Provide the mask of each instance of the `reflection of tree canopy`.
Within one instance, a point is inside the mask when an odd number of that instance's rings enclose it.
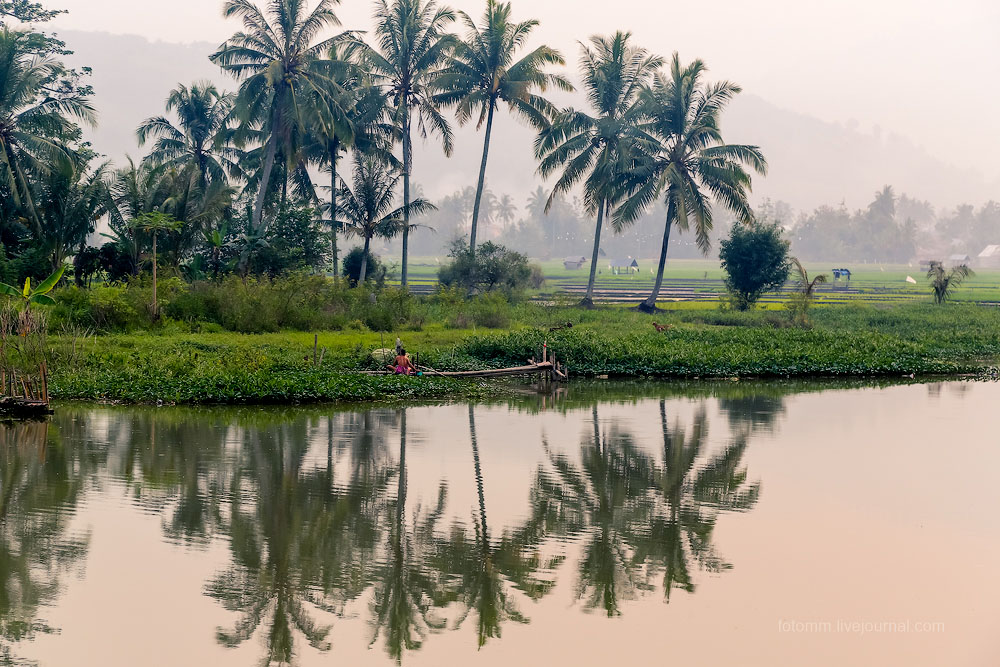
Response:
[[[124,445],[123,457],[114,471],[127,485],[134,501],[146,510],[163,514],[163,531],[170,540],[201,546],[207,545],[220,521],[220,502],[227,485],[225,476],[227,469],[222,460],[227,437],[234,428],[231,424],[211,418],[203,412],[176,411],[135,408],[125,412],[113,412],[108,415],[109,425],[117,435],[116,442]]]
[[[331,627],[337,618],[362,607],[375,642],[397,663],[435,632],[473,626],[480,646],[499,636],[506,622],[527,623],[526,606],[551,591],[568,542],[580,546],[575,593],[586,609],[621,615],[625,601],[662,587],[667,600],[674,587],[693,592],[698,569],[718,572],[729,567],[712,545],[718,514],[752,509],[758,499],[759,485],[748,482],[743,458],[752,429],[740,429],[722,446],[709,449],[704,409],[688,424],[668,423],[665,402],[659,401],[663,448],[647,449],[620,422],[601,423],[594,404],[578,456],[548,450],[530,491],[530,512],[512,525],[499,526],[488,502],[493,481],[482,459],[474,409],[469,407],[471,464],[467,480],[476,485],[477,505],[468,520],[447,513],[448,487],[433,480],[410,480],[413,434],[407,431],[406,410],[380,408],[350,412],[164,409],[92,410],[68,407],[54,418],[60,430],[35,424],[0,428],[3,459],[0,520],[0,635],[11,642],[47,629],[37,610],[56,597],[63,571],[84,557],[86,540],[66,535],[67,514],[106,453],[92,449],[95,442],[115,443],[109,468],[141,510],[159,515],[168,541],[201,548],[217,537],[228,538],[230,563],[207,583],[204,590],[235,615],[233,624],[217,632],[219,643],[234,647],[255,636],[265,645],[262,664],[291,664],[303,642],[323,651],[331,647]],[[431,492],[422,507],[419,489]],[[55,435],[65,434],[68,452]]]
[[[85,451],[82,447],[66,447],[56,431],[49,439],[49,424],[44,422],[0,423],[0,665],[22,664],[8,644],[32,639],[34,635],[53,631],[38,615],[42,607],[53,603],[62,591],[62,575],[85,559],[89,540],[86,535],[68,534],[68,523],[83,492],[84,483],[101,453]]]
[[[453,576],[455,595],[463,604],[464,610],[455,626],[460,627],[470,613],[476,613],[478,645],[482,647],[488,639],[500,637],[502,623],[509,620],[525,624],[528,620],[518,609],[508,588],[510,584],[530,599],[539,599],[551,589],[555,581],[538,576],[540,572],[550,570],[559,560],[543,560],[538,547],[544,536],[543,525],[536,511],[522,526],[506,530],[498,537],[491,537],[487,516],[484,482],[473,406],[469,405],[469,414],[471,445],[478,501],[478,511],[473,522],[471,537],[468,530],[458,523],[454,524],[447,539],[439,545],[437,567]]]
[[[375,585],[372,606],[373,644],[383,634],[386,651],[396,662],[401,662],[404,651],[419,649],[430,631],[443,629],[444,621],[433,611],[450,601],[440,576],[429,566],[428,558],[435,541],[435,528],[445,509],[447,491],[445,485],[440,485],[437,501],[429,512],[415,511],[412,527],[408,527],[405,517],[408,489],[406,410],[400,413],[400,440],[398,461],[396,494],[385,506],[383,510],[388,518],[388,531],[384,553],[373,573]]]
[[[264,626],[267,651],[261,664],[290,664],[294,656],[294,636],[297,630],[314,649],[327,650],[330,626],[318,623],[312,616],[318,611],[336,613],[346,600],[359,595],[367,585],[367,578],[358,565],[370,560],[378,532],[371,498],[381,496],[389,476],[387,469],[373,475],[363,466],[353,472],[364,476],[364,483],[351,484],[343,491],[332,485],[334,457],[329,454],[326,468],[306,469],[303,463],[311,440],[306,421],[300,420],[278,425],[244,431],[240,459],[229,488],[229,515],[223,526],[230,537],[233,565],[207,584],[207,593],[241,616],[232,630],[219,630],[218,639],[227,646],[237,646]]]
[[[692,592],[691,562],[712,572],[729,567],[713,550],[712,534],[718,512],[748,510],[755,504],[760,490],[757,484],[746,486],[746,472],[741,463],[747,442],[744,436],[698,466],[704,455],[707,427],[704,411],[699,412],[689,435],[678,425],[668,429],[664,401],[659,402],[664,443],[662,464],[639,449],[631,435],[622,431],[617,423],[602,435],[596,405],[592,413],[593,433],[583,440],[579,467],[564,455],[550,454],[552,473],[540,471],[534,493],[548,504],[549,533],[586,536],[579,567],[577,595],[591,609],[601,608],[610,616],[621,614],[620,603],[654,587],[651,582],[660,572],[666,597],[675,586]]]
[[[767,394],[752,390],[744,395],[719,396],[719,407],[726,413],[732,430],[754,430],[758,429],[771,430],[777,419],[785,413],[784,398],[779,395]]]

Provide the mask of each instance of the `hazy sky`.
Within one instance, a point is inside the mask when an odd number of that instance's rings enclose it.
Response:
[[[747,90],[781,106],[836,122],[857,122],[863,131],[879,126],[883,132],[899,132],[951,164],[980,170],[991,179],[1000,178],[1000,165],[989,157],[1000,143],[1000,3],[995,0],[842,0],[821,3],[816,0],[718,0],[711,5],[653,0],[615,0],[595,3],[584,0],[514,0],[515,18],[539,18],[538,39],[563,50],[571,65],[576,65],[578,39],[619,29],[632,31],[641,45],[667,56],[677,49],[684,60],[699,57],[708,63],[713,77],[734,79]],[[133,34],[166,41],[219,43],[237,28],[237,22],[221,18],[221,0],[51,0],[45,5],[68,8],[71,14],[59,18],[56,27]],[[337,11],[345,28],[368,29],[372,5],[368,0],[345,0]],[[451,6],[479,16],[484,0],[452,0]]]

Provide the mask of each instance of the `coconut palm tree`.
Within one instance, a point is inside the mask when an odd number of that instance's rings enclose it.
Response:
[[[165,116],[149,118],[140,125],[137,131],[139,146],[155,139],[153,148],[146,158],[150,163],[183,171],[189,168],[195,172],[198,184],[203,189],[212,181],[226,181],[227,177],[234,178],[239,177],[241,152],[232,145],[231,126],[234,95],[221,92],[210,82],[196,82],[189,87],[182,85],[171,91],[166,101],[166,111],[176,113],[177,125]]]
[[[474,255],[494,117],[498,104],[502,102],[507,104],[511,112],[521,117],[538,130],[546,129],[557,108],[541,95],[551,85],[570,92],[574,88],[564,76],[545,72],[546,66],[566,63],[559,52],[547,46],[540,46],[518,58],[538,21],[530,20],[517,23],[511,21],[511,4],[488,0],[481,26],[465,13],[459,13],[467,28],[466,40],[457,43],[453,59],[440,81],[446,91],[440,98],[443,103],[456,106],[459,123],[464,124],[476,115],[478,129],[485,123],[485,138],[472,215],[470,243],[470,252]]]
[[[363,284],[366,278],[368,254],[371,240],[374,236],[389,239],[398,235],[410,226],[408,219],[411,214],[421,214],[437,209],[434,205],[423,199],[418,199],[396,208],[396,188],[402,176],[374,156],[357,155],[351,187],[344,183],[340,190],[339,213],[344,216],[347,231],[363,238],[364,248],[358,283]]]
[[[237,17],[243,22],[244,30],[236,33],[210,57],[213,62],[242,81],[235,103],[235,113],[244,126],[243,141],[257,137],[262,141],[264,153],[252,216],[252,228],[260,227],[266,195],[269,188],[276,155],[280,149],[287,166],[292,164],[302,142],[307,120],[322,115],[344,138],[353,136],[345,112],[329,92],[338,88],[331,71],[334,64],[323,57],[335,43],[336,37],[316,41],[321,30],[340,24],[332,8],[338,0],[320,0],[312,11],[307,11],[305,0],[271,0],[264,11],[248,0],[226,0],[223,11],[225,17]]]
[[[589,213],[597,217],[587,293],[581,305],[592,306],[602,227],[608,213],[621,197],[624,154],[626,146],[637,143],[654,144],[656,140],[642,131],[644,117],[639,94],[662,62],[661,58],[631,44],[630,33],[619,32],[609,38],[598,36],[591,37],[590,45],[582,45],[581,67],[583,76],[583,85],[592,113],[567,108],[536,138],[535,151],[540,161],[539,172],[544,178],[562,169],[547,203],[547,212],[556,197],[569,191],[582,180],[584,184],[584,203]],[[654,150],[650,144],[645,150]]]
[[[325,114],[316,114],[309,124],[303,155],[305,161],[329,172],[330,178],[330,201],[320,209],[326,209],[330,215],[333,274],[336,278],[339,272],[338,233],[341,227],[337,219],[338,165],[340,156],[353,148],[362,153],[375,155],[388,164],[398,163],[392,154],[393,142],[398,133],[390,118],[385,93],[371,83],[371,79],[357,57],[357,49],[350,45],[335,44],[328,54],[334,64],[330,73],[337,86],[327,94],[337,99],[336,105],[345,110],[351,133],[346,137],[338,128],[338,124],[330,123]],[[319,201],[319,196],[312,192],[310,198]]]
[[[41,225],[36,238],[49,254],[52,271],[62,267],[64,260],[74,249],[83,250],[88,236],[93,233],[98,220],[113,209],[115,205],[110,192],[108,163],[102,164],[88,173],[86,163],[89,157],[82,157],[68,163],[64,162],[54,165],[37,180],[36,189],[39,206],[38,214]]]
[[[508,194],[504,194],[497,200],[496,211],[496,216],[504,225],[506,229],[515,219],[517,212],[517,208],[513,198]]]
[[[709,84],[702,81],[707,68],[700,59],[684,67],[675,52],[667,76],[658,75],[652,86],[643,92],[641,104],[648,119],[643,129],[658,140],[637,144],[638,164],[628,175],[630,195],[617,210],[613,224],[618,229],[630,224],[653,202],[663,194],[666,207],[666,219],[656,279],[651,295],[638,306],[643,312],[653,312],[661,286],[671,231],[674,226],[683,231],[689,228],[693,219],[696,242],[704,254],[708,252],[713,221],[712,200],[735,216],[739,222],[749,224],[754,218],[748,199],[751,186],[750,170],[762,175],[766,173],[768,163],[757,146],[724,143],[720,130],[720,117],[728,102],[742,90],[738,85],[725,81]],[[651,147],[652,153],[643,153]]]
[[[93,125],[97,116],[85,90],[72,88],[68,93],[60,90],[59,79],[67,72],[58,61],[36,54],[34,33],[0,26],[0,190],[31,222],[35,233],[40,232],[42,223],[34,202],[32,178],[49,171],[53,164],[69,165],[73,160],[64,146],[79,138],[79,129],[74,119]]]
[[[448,25],[455,20],[455,14],[450,8],[438,6],[435,0],[384,0],[377,0],[375,15],[375,31],[376,49],[364,47],[364,56],[376,81],[386,89],[392,109],[392,118],[401,131],[404,220],[402,235],[402,257],[401,282],[405,286],[408,282],[409,205],[411,201],[412,139],[414,120],[421,136],[426,138],[429,131],[439,134],[446,156],[452,153],[452,129],[441,112],[437,97],[440,92],[440,76],[458,39],[446,32]]]

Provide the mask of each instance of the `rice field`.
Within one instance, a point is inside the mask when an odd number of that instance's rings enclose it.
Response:
[[[859,302],[877,304],[886,304],[930,300],[931,292],[925,273],[919,265],[872,265],[830,262],[807,262],[805,266],[810,276],[826,274],[831,282],[817,287],[817,305]],[[725,296],[724,273],[716,260],[669,260],[660,297],[662,303],[674,302],[679,306],[684,303],[714,306]],[[628,303],[646,297],[654,282],[656,259],[639,259],[639,271],[616,274],[608,267],[606,259],[599,267],[595,287],[596,300],[606,303]],[[585,292],[589,275],[589,263],[576,270],[564,268],[562,260],[535,261],[541,266],[548,281],[534,296],[537,300],[548,301],[572,300]],[[981,269],[954,291],[953,300],[1000,306],[1000,269]],[[438,260],[434,258],[415,258],[410,265],[410,286],[415,293],[431,292],[437,285]],[[773,307],[787,300],[787,293],[796,288],[792,279],[782,292],[765,295],[760,305]],[[851,279],[833,280],[833,268],[848,268],[852,274]]]

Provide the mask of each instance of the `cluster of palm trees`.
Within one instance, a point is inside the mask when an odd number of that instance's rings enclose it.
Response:
[[[449,109],[459,124],[473,122],[484,131],[483,151],[470,213],[469,249],[474,255],[484,202],[487,167],[495,115],[503,105],[538,131],[535,147],[541,176],[555,178],[547,202],[581,188],[586,209],[596,220],[590,280],[585,302],[591,304],[602,230],[607,221],[618,232],[661,199],[667,212],[656,287],[642,307],[654,309],[672,228],[693,228],[700,246],[707,251],[715,203],[746,223],[753,218],[747,199],[752,172],[765,173],[766,161],[755,146],[725,144],[719,130],[721,112],[740,88],[729,82],[707,84],[701,60],[683,66],[676,54],[669,63],[634,44],[628,33],[592,37],[582,48],[580,80],[588,109],[560,108],[545,95],[551,89],[574,91],[568,77],[550,70],[565,63],[559,52],[547,46],[527,47],[537,21],[513,21],[510,3],[488,0],[481,21],[428,0],[377,0],[371,37],[347,30],[330,38],[323,33],[339,24],[332,0],[320,0],[310,11],[305,0],[275,0],[262,9],[250,0],[225,0],[223,13],[243,24],[210,58],[240,83],[237,93],[223,93],[207,82],[172,90],[165,106],[177,119],[151,118],[138,128],[139,145],[152,144],[146,159],[111,176],[105,165],[87,172],[88,150],[69,151],[69,117],[92,123],[93,113],[86,96],[52,102],[42,95],[51,65],[15,58],[20,83],[5,83],[0,105],[22,111],[0,115],[0,138],[4,151],[0,182],[37,231],[45,224],[45,211],[65,209],[48,200],[41,206],[30,179],[46,180],[69,155],[77,154],[75,174],[63,178],[72,188],[78,232],[66,235],[80,245],[98,217],[110,214],[114,240],[137,261],[141,249],[130,221],[156,210],[183,223],[168,251],[176,262],[198,242],[217,252],[221,227],[240,209],[247,215],[239,234],[227,227],[243,258],[266,243],[269,228],[288,205],[289,194],[318,212],[328,229],[334,273],[338,267],[338,233],[355,232],[368,245],[372,237],[402,237],[401,279],[408,283],[408,240],[413,218],[433,206],[412,194],[413,139],[433,135],[449,155],[454,141]],[[5,29],[0,42],[0,58],[11,53],[26,34]],[[60,263],[73,246],[64,238],[54,238],[52,264]],[[354,177],[346,180],[339,172],[341,158],[352,157]],[[464,27],[464,36],[449,31],[455,22]],[[395,200],[401,182],[402,205]]]

